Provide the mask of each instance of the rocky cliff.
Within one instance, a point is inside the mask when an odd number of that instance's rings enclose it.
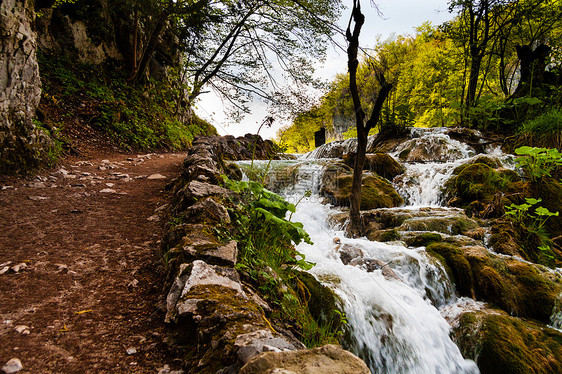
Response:
[[[5,0],[0,3],[0,64],[0,173],[13,173],[35,167],[45,158],[52,144],[50,138],[34,125],[33,120],[41,95],[41,84],[36,56],[37,48],[37,37],[32,25],[35,15],[33,0]]]

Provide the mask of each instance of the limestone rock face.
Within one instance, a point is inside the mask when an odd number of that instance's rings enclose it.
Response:
[[[47,148],[51,146],[51,141],[42,131],[36,128],[32,121],[40,100],[41,90],[41,85],[36,57],[36,34],[32,27],[34,16],[34,2],[30,0],[5,0],[0,3],[0,173],[13,173],[36,166]]]
[[[265,374],[280,373],[323,374],[327,373],[336,374],[345,374],[349,373],[364,374],[370,373],[365,363],[356,356],[338,346],[332,345],[326,345],[317,349],[281,352],[266,352],[256,357],[240,369],[239,374]]]
[[[51,55],[65,55],[72,59],[76,59],[81,62],[95,64],[100,64],[110,61],[124,61],[123,51],[120,52],[116,37],[119,33],[115,28],[115,23],[111,18],[109,0],[89,0],[88,17],[83,16],[71,8],[64,11],[59,8],[42,10],[42,15],[37,20],[38,43],[40,50]]]

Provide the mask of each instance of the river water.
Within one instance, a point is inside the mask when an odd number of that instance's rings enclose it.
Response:
[[[301,222],[315,244],[300,243],[298,250],[305,255],[307,260],[316,264],[311,271],[322,283],[332,288],[339,297],[348,322],[349,333],[344,343],[345,347],[363,358],[373,373],[479,373],[475,362],[463,358],[458,347],[451,338],[451,327],[446,318],[451,318],[463,311],[480,309],[483,304],[455,296],[454,286],[440,263],[427,254],[424,247],[409,248],[402,242],[385,243],[360,239],[345,238],[342,229],[331,224],[330,216],[340,211],[324,203],[319,194],[322,172],[327,165],[338,160],[315,158],[326,153],[326,149],[317,150],[295,161],[284,161],[274,164],[269,179],[269,186],[294,204],[300,200],[292,220]],[[404,209],[415,211],[421,209],[444,208],[440,190],[455,168],[476,156],[476,152],[468,146],[451,139],[441,131],[430,131],[418,139],[445,144],[439,160],[420,163],[406,163],[406,172],[393,181],[395,188],[406,202]],[[365,257],[385,261],[400,279],[383,276],[381,269],[369,272],[358,266],[344,265],[335,251],[343,245],[361,249]],[[404,144],[392,154],[395,158],[408,144]],[[354,145],[349,141],[342,146],[347,152]],[[301,200],[306,190],[311,190],[312,196]],[[500,151],[490,151],[494,156],[501,157]],[[335,238],[341,239],[339,245],[334,242]]]

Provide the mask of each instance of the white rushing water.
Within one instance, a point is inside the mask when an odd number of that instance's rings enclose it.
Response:
[[[383,243],[360,239],[344,238],[343,233],[329,224],[329,215],[335,211],[332,207],[321,203],[321,198],[316,194],[324,162],[309,161],[299,164],[293,172],[296,186],[285,189],[284,195],[289,201],[298,202],[305,190],[311,190],[313,195],[299,203],[292,220],[302,222],[315,245],[302,244],[297,248],[310,261],[316,264],[311,272],[335,291],[342,301],[350,332],[346,347],[364,359],[373,373],[479,373],[475,362],[463,358],[459,349],[450,338],[451,327],[438,308],[454,305],[457,300],[453,287],[441,265],[427,254],[424,248],[411,249],[400,243]],[[337,255],[334,237],[340,237],[341,246],[350,246],[361,249],[366,258],[373,258],[389,264],[400,280],[385,277],[380,269],[370,273],[358,266],[344,265]]]
[[[328,164],[335,161],[317,157],[334,157],[353,150],[357,142],[348,140],[319,148],[298,160],[280,162],[269,166],[268,185],[277,192],[281,191],[288,201],[299,204],[291,220],[301,222],[315,244],[301,243],[297,248],[310,261],[316,264],[311,271],[319,280],[333,289],[339,297],[348,322],[349,336],[346,340],[346,347],[364,359],[373,373],[410,373],[414,374],[449,373],[479,373],[475,362],[463,358],[458,347],[451,339],[451,322],[464,311],[479,309],[482,305],[466,298],[457,298],[453,286],[441,264],[425,252],[425,248],[408,248],[401,242],[387,243],[345,238],[343,232],[331,226],[329,216],[338,210],[322,203],[323,198],[318,195],[323,171]],[[391,156],[397,158],[401,151],[417,146],[418,152],[429,149],[437,158],[423,163],[407,162],[405,173],[397,177],[392,183],[406,202],[404,209],[434,208],[443,206],[441,190],[456,168],[478,155],[471,147],[451,139],[441,129],[433,130],[413,132],[413,139],[400,145]],[[337,253],[338,247],[359,248],[366,258],[384,261],[400,279],[385,276],[381,269],[369,272],[359,266],[344,265]],[[310,191],[312,196],[301,200],[306,191]],[[492,156],[501,157],[500,152],[490,152]],[[341,244],[333,243],[336,237],[340,238]]]
[[[342,233],[328,226],[329,206],[320,204],[314,198],[301,201],[292,219],[303,223],[315,245],[301,244],[298,248],[308,260],[317,263],[311,272],[336,292],[343,302],[343,307],[351,331],[350,348],[364,359],[373,373],[478,373],[475,363],[463,358],[458,348],[449,337],[450,326],[436,307],[431,304],[428,293],[435,293],[431,298],[436,298],[440,304],[445,305],[455,302],[450,283],[443,282],[444,272],[423,250],[413,250],[399,244],[394,245],[358,239],[344,239]],[[340,237],[343,245],[358,246],[369,257],[391,262],[390,266],[402,280],[388,279],[378,270],[369,273],[359,267],[344,265],[336,255],[333,237]]]

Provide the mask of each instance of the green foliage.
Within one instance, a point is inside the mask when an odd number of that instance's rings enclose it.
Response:
[[[550,149],[534,147],[524,146],[515,149],[515,153],[521,156],[516,159],[518,166],[523,168],[528,174],[532,181],[537,181],[546,176],[551,177],[551,173],[556,170],[560,166],[562,166],[562,153],[555,148]]]
[[[224,186],[239,194],[241,201],[230,211],[235,230],[219,232],[220,236],[238,241],[239,254],[236,268],[252,280],[276,311],[273,316],[283,321],[294,321],[304,343],[309,346],[313,346],[335,341],[339,335],[339,327],[328,321],[321,323],[312,318],[307,305],[310,293],[298,278],[300,270],[310,270],[314,264],[306,261],[304,255],[296,250],[295,245],[302,242],[311,243],[310,238],[300,222],[292,222],[284,217],[295,211],[295,206],[276,194],[266,189],[261,183],[250,181],[234,181],[224,177]]]
[[[505,213],[508,218],[519,224],[525,225],[533,230],[531,231],[537,232],[541,230],[548,219],[548,218],[559,215],[559,212],[550,212],[547,208],[540,206],[536,206],[534,213],[529,212],[530,208],[541,202],[543,199],[526,198],[526,203],[517,205],[512,203],[511,205],[505,207]]]
[[[40,121],[36,119],[33,119],[33,123],[38,130],[42,132],[53,141],[53,145],[46,149],[46,154],[43,155],[46,160],[46,166],[51,167],[55,166],[63,152],[62,146],[64,142],[59,138],[61,138],[60,131],[56,127],[50,130],[46,128],[45,124]],[[42,155],[37,155],[37,158],[43,158]]]
[[[123,71],[108,67],[74,63],[66,59],[40,55],[40,67],[43,83],[43,92],[42,103],[50,114],[49,120],[62,123],[61,132],[65,133],[65,126],[79,118],[85,118],[89,125],[107,134],[122,148],[140,150],[168,149],[177,150],[188,148],[196,134],[216,134],[216,130],[209,124],[195,116],[187,123],[183,123],[179,120],[182,108],[177,107],[180,87],[175,81],[172,72],[169,78],[163,81],[152,81],[144,87],[136,87],[129,84]]]
[[[523,123],[519,128],[517,134],[524,139],[525,144],[562,149],[562,111],[557,108],[553,108],[534,118]]]

